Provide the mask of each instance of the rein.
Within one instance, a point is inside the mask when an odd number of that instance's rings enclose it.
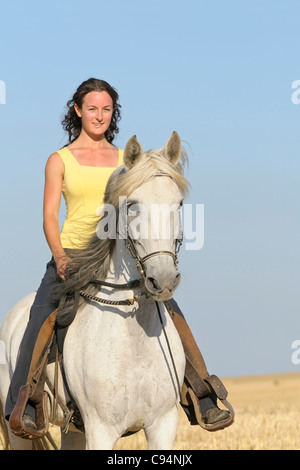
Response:
[[[169,352],[173,367],[176,379],[178,389],[179,397],[181,394],[181,388],[179,379],[176,367],[174,358],[170,344],[164,325],[158,302],[156,300],[155,302],[157,310],[157,311],[162,328],[162,330],[164,334],[166,342]]]

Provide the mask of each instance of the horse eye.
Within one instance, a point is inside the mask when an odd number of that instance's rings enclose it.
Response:
[[[129,210],[133,205],[138,204],[134,201],[128,201],[127,204],[127,210]]]

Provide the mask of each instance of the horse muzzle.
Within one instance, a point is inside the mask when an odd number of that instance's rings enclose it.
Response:
[[[161,301],[165,301],[171,299],[180,282],[181,275],[175,268],[171,274],[168,270],[166,273],[155,273],[155,276],[148,272],[145,278],[145,287],[148,293],[154,300]]]

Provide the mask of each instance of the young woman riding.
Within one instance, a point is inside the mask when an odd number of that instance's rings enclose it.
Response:
[[[30,318],[21,345],[18,359],[7,397],[5,413],[8,420],[19,406],[23,406],[24,411],[21,424],[11,418],[10,423],[11,430],[20,436],[20,429],[34,436],[36,428],[35,405],[29,400],[21,405],[20,388],[30,380],[35,367],[36,351],[46,328],[51,332],[55,327],[55,318],[52,322],[51,315],[58,307],[59,299],[54,300],[52,293],[56,285],[66,280],[68,263],[72,262],[72,253],[83,249],[88,239],[95,231],[99,219],[96,215],[97,208],[102,202],[107,180],[116,167],[123,163],[123,151],[113,145],[114,139],[119,130],[120,108],[118,92],[105,81],[92,78],[80,84],[72,99],[67,103],[67,112],[62,123],[69,136],[69,140],[67,146],[52,154],[47,161],[45,172],[44,205],[44,233],[53,256],[47,267],[45,275],[38,290],[30,312]],[[218,408],[217,403],[218,390],[222,385],[217,377],[209,375],[202,356],[180,310],[174,301],[168,301],[167,306],[184,346],[187,362],[185,381],[182,391],[181,403],[191,423],[199,424],[207,430],[214,431],[230,425],[233,419],[229,412]],[[59,227],[59,213],[61,194],[65,197],[67,216],[61,231]]]

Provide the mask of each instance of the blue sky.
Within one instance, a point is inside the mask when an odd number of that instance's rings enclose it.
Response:
[[[66,138],[60,124],[65,104],[82,81],[92,76],[107,80],[119,91],[122,108],[120,131],[116,144],[122,148],[134,133],[145,148],[160,148],[175,128],[189,150],[190,162],[187,176],[193,186],[187,204],[205,204],[205,240],[203,248],[197,251],[182,250],[180,260],[182,279],[176,298],[183,310],[204,355],[210,372],[223,376],[299,371],[299,366],[292,363],[292,342],[300,338],[299,315],[299,137],[300,105],[292,103],[292,82],[300,79],[299,60],[299,29],[300,3],[295,0],[217,0],[208,2],[203,0],[101,1],[91,0],[86,4],[77,0],[13,1],[0,5],[1,28],[0,33],[1,49],[0,78],[6,85],[5,104],[0,104],[1,206],[1,320],[18,299],[37,288],[50,254],[42,232],[42,196],[45,163],[49,155],[65,144]]]

